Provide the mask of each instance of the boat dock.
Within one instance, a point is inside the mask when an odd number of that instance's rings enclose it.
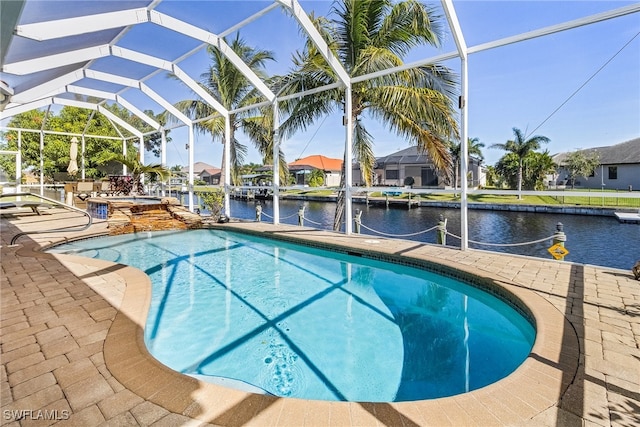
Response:
[[[388,208],[391,207],[400,207],[408,209],[416,208],[420,206],[420,202],[417,198],[415,199],[401,199],[385,197],[370,197],[353,195],[352,197],[353,203],[363,204],[367,204],[369,206],[384,207]]]
[[[615,215],[618,220],[622,223],[640,223],[640,210],[638,213],[622,212],[615,212]]]

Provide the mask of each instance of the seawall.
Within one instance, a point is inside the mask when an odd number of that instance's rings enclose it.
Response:
[[[615,217],[615,212],[622,212],[637,213],[638,209],[634,208],[624,207],[613,208],[609,207],[593,207],[579,206],[557,205],[507,204],[486,203],[468,202],[468,209],[486,210],[541,213],[581,215],[600,216],[606,216]],[[281,195],[281,199],[286,200],[316,201],[321,202],[336,202],[337,196],[315,196],[293,195]],[[443,208],[452,209],[460,209],[461,202],[429,201],[422,200],[417,203],[419,207]],[[361,204],[365,204],[365,198],[361,196],[355,196],[353,199],[354,203]],[[384,198],[369,198],[370,203],[375,200],[377,203]],[[403,199],[389,199],[391,201],[408,203]],[[417,202],[412,199],[412,203]]]
[[[615,216],[615,212],[637,212],[637,209],[631,208],[613,208],[574,206],[532,205],[528,204],[519,205],[511,204],[476,203],[468,203],[468,209],[504,211],[543,213],[582,215],[603,216]],[[438,202],[420,201],[420,207],[437,207],[455,209],[460,209],[460,202]]]

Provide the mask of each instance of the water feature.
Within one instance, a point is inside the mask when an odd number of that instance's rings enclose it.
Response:
[[[569,261],[628,270],[640,259],[640,225],[619,223],[614,217],[501,211],[469,210],[469,239],[478,242],[508,244],[538,240],[553,235],[558,222],[563,223],[567,238],[566,247],[570,252],[565,259]],[[447,220],[447,230],[460,237],[460,210],[423,207],[409,210],[398,208],[387,209],[356,204],[353,209],[363,209],[362,224],[372,229],[391,234],[409,234],[429,229],[438,223],[441,213]],[[282,200],[280,206],[281,223],[297,224],[297,212],[300,205],[305,205],[305,218],[311,220],[304,225],[331,230],[335,204],[328,202],[309,202]],[[548,259],[552,258],[546,249],[551,246],[550,241],[524,246],[488,246],[469,243],[471,248],[538,257]],[[232,217],[255,220],[255,202],[231,200]],[[435,231],[404,238],[429,243],[436,243]],[[260,201],[263,205],[263,213],[273,215],[272,201]],[[460,247],[459,240],[448,236],[447,245]],[[379,235],[362,228],[362,234]],[[263,216],[263,221],[271,221],[269,217]]]

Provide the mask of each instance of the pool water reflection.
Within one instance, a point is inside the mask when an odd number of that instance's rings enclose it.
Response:
[[[150,276],[153,284],[152,302],[145,332],[145,342],[154,357],[179,372],[241,388],[244,383],[270,394],[311,399],[383,402],[425,399],[454,395],[482,387],[508,375],[528,356],[535,337],[533,326],[510,305],[460,281],[419,269],[229,232],[210,230],[196,230],[182,233],[166,232],[143,233],[80,241],[58,247],[54,250],[108,259],[140,268]]]

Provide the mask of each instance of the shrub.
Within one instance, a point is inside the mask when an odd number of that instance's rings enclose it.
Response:
[[[219,219],[223,210],[224,198],[224,191],[221,189],[215,189],[211,191],[201,192],[196,193],[198,197],[200,197],[202,203],[202,207],[210,211],[211,217],[216,223]]]

